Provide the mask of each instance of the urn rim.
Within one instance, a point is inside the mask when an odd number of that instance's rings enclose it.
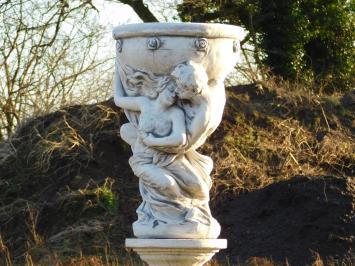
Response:
[[[226,24],[210,23],[138,23],[134,24],[130,24],[122,25],[118,26],[113,29],[113,38],[117,40],[123,38],[141,37],[152,36],[186,36],[212,38],[228,38],[240,40],[243,39],[244,35],[245,35],[242,28],[238,26],[230,25]]]

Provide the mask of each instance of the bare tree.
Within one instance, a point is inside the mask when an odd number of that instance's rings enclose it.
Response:
[[[98,61],[97,54],[98,44],[103,31],[92,18],[97,15],[95,10],[90,1],[42,0],[35,1],[27,0],[0,1],[0,136],[0,140],[12,133],[19,122],[23,119],[43,111],[50,111],[65,103],[78,92],[77,87],[84,88],[88,86],[95,86],[92,73],[105,63],[104,59]]]

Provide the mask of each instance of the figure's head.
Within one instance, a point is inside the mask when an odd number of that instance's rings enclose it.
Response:
[[[122,79],[125,81],[125,90],[128,96],[137,96],[141,95],[146,96],[150,98],[154,98],[157,97],[157,93],[155,89],[157,85],[157,79],[153,74],[132,68],[128,66],[125,66],[125,75],[126,79]]]
[[[176,101],[176,94],[175,89],[176,85],[174,81],[174,80],[165,77],[161,79],[159,88],[157,89],[158,95],[157,99],[162,105],[167,106],[172,106]]]
[[[203,66],[199,64],[195,63],[191,61],[187,61],[187,62],[179,64],[175,67],[171,74],[175,80],[177,86],[176,91],[178,98],[183,99],[188,99],[186,100],[192,99],[196,95],[201,94],[203,90],[207,88],[208,81],[208,77],[206,72]]]

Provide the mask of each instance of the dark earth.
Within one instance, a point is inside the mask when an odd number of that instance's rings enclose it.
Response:
[[[31,252],[33,260],[42,261],[49,254],[55,253],[64,256],[75,256],[81,253],[95,255],[102,252],[102,248],[109,243],[112,254],[125,256],[124,239],[132,236],[131,224],[136,218],[135,210],[139,204],[138,181],[129,168],[128,159],[131,155],[130,148],[119,138],[118,131],[119,125],[125,121],[124,115],[114,106],[112,100],[97,105],[81,106],[73,106],[29,121],[20,127],[11,140],[0,144],[0,233],[15,262],[23,263],[25,252]],[[221,238],[228,238],[228,248],[218,255],[218,261],[228,260],[229,265],[243,263],[253,257],[269,259],[278,264],[303,265],[311,264],[319,254],[325,263],[331,265],[352,265],[355,261],[354,257],[355,241],[355,182],[352,167],[347,167],[348,174],[312,176],[297,175],[282,181],[282,171],[275,182],[269,185],[240,190],[220,185],[212,188],[211,203],[212,213],[222,225]],[[212,139],[213,143],[206,146],[218,145],[218,138],[223,141],[225,124],[233,130],[232,124],[228,124],[228,119],[233,117],[233,113],[228,113],[219,130]],[[213,177],[215,181],[222,179],[224,174],[216,165]],[[0,249],[0,266],[4,259],[4,252]],[[206,151],[216,150],[208,147]],[[212,153],[214,158],[219,154]]]
[[[355,227],[354,210],[355,180],[350,178],[340,178],[329,176],[316,177],[296,176],[292,179],[273,184],[263,189],[246,194],[236,198],[229,198],[214,210],[216,217],[221,223],[223,229],[221,237],[227,238],[229,247],[225,253],[233,263],[246,260],[251,257],[267,257],[278,262],[288,261],[291,265],[305,265],[312,262],[312,258],[317,251],[322,258],[327,257],[345,265],[349,265],[354,261]]]

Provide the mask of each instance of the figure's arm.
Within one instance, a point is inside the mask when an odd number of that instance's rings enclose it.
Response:
[[[115,79],[114,82],[114,101],[117,106],[126,109],[134,111],[141,111],[141,107],[143,103],[146,99],[143,98],[145,97],[139,97],[125,96],[125,95],[121,79],[119,74],[118,67],[119,69],[118,62],[116,61]]]
[[[123,85],[120,77],[119,70],[120,67],[118,62],[116,58],[115,62],[115,66],[114,83],[114,99],[116,99],[118,97],[123,97],[125,95]]]
[[[147,146],[158,147],[181,147],[185,145],[187,141],[184,112],[180,111],[182,110],[176,109],[176,111],[171,114],[174,118],[173,123],[172,133],[168,136],[164,137],[155,137],[151,134],[144,139],[143,141]]]
[[[203,101],[200,105],[196,112],[196,116],[192,119],[191,124],[189,128],[189,133],[188,143],[189,147],[194,145],[196,143],[202,138],[206,138],[206,132],[210,118],[209,110],[207,101]]]
[[[115,104],[119,107],[123,108],[124,109],[135,111],[141,111],[143,106],[146,104],[146,100],[148,100],[143,96],[133,97],[127,96],[121,97],[123,96],[116,96],[114,99]]]

